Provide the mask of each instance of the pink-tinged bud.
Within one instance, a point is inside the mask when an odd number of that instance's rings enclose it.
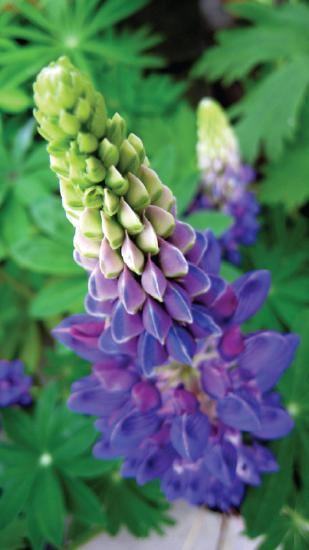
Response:
[[[146,253],[149,253],[154,255],[158,253],[159,249],[158,241],[157,236],[151,224],[145,216],[143,217],[144,229],[136,236],[136,243],[141,250]]]
[[[128,233],[133,235],[141,232],[143,228],[143,225],[139,217],[129,205],[123,198],[121,198],[117,215],[120,223],[128,232]]]
[[[123,271],[119,278],[118,286],[119,298],[127,312],[131,314],[136,313],[140,309],[143,304],[145,300],[146,296],[144,291],[130,270],[125,266]]]
[[[124,262],[128,267],[132,271],[138,274],[142,274],[144,263],[144,255],[128,236],[127,233],[123,244],[121,250],[122,257]]]
[[[117,279],[107,279],[102,273],[98,265],[93,270],[89,278],[88,284],[88,288],[90,296],[95,300],[104,301],[116,299],[118,296],[118,283]]]
[[[173,232],[175,227],[175,220],[172,214],[161,208],[157,206],[151,205],[146,209],[146,215],[149,220],[154,228],[157,234],[162,237],[166,237],[170,236]]]
[[[151,259],[149,256],[141,279],[142,285],[147,294],[148,294],[157,300],[161,302],[163,301],[164,294],[167,286],[167,282],[165,277],[162,272]]]
[[[111,279],[115,278],[119,276],[123,269],[123,262],[121,257],[119,253],[111,248],[106,238],[104,238],[101,243],[100,251],[99,256],[99,262],[100,268],[103,274],[106,278]]]
[[[196,235],[194,229],[188,224],[177,220],[175,229],[170,239],[171,242],[185,254],[189,250],[193,247],[196,239]]]
[[[170,243],[162,239],[161,238],[159,242],[160,248],[159,257],[159,261],[163,272],[166,277],[176,278],[177,277],[182,277],[188,273],[188,264],[184,256],[181,251]]]
[[[101,241],[94,239],[90,239],[84,236],[78,227],[76,227],[73,243],[76,250],[83,256],[90,258],[99,258],[100,245]]]

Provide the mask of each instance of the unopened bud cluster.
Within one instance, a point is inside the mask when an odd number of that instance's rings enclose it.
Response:
[[[39,132],[49,142],[48,149],[51,167],[59,178],[63,204],[68,218],[76,229],[74,244],[77,251],[85,257],[101,258],[101,270],[106,278],[116,278],[126,264],[130,270],[140,274],[144,268],[145,254],[157,254],[160,248],[159,239],[171,235],[175,227],[175,220],[171,210],[174,204],[174,198],[170,190],[162,184],[158,176],[149,166],[142,141],[133,132],[128,135],[124,119],[117,113],[109,119],[103,95],[95,91],[90,81],[75,68],[66,57],[62,57],[41,71],[34,86],[34,96],[37,107],[35,116],[39,124]]]

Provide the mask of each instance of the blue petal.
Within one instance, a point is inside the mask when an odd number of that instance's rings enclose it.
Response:
[[[232,286],[238,298],[239,303],[233,318],[233,324],[240,324],[242,323],[251,317],[260,309],[267,297],[271,284],[271,277],[269,272],[265,270],[258,271],[254,271],[247,273],[235,281]]]
[[[144,328],[140,314],[129,314],[124,307],[121,302],[118,302],[113,312],[111,325],[112,335],[113,339],[118,343],[124,343],[139,335],[143,330]]]
[[[113,300],[99,301],[91,297],[90,294],[87,294],[85,300],[85,309],[88,314],[96,317],[103,318],[110,317],[112,313],[115,301]]]
[[[119,356],[117,355],[121,354],[135,356],[137,347],[137,338],[134,338],[124,343],[118,343],[114,340],[112,336],[111,327],[108,327],[102,334],[99,339],[98,343],[99,349],[103,351],[106,354]]]
[[[207,230],[205,233],[208,242],[207,247],[199,266],[203,269],[209,274],[218,275],[220,270],[221,256],[221,248],[217,240],[211,231],[212,230]]]
[[[254,430],[254,435],[261,439],[270,440],[279,438],[284,437],[292,430],[294,426],[294,422],[287,412],[283,409],[278,407],[266,406],[261,406],[261,414],[260,427]]]
[[[178,285],[175,283],[169,283],[166,290],[164,297],[164,304],[166,309],[172,318],[178,321],[186,323],[192,323],[191,306],[187,293]]]
[[[185,414],[179,417],[174,418],[171,427],[171,441],[174,447],[183,458],[195,461],[200,457],[201,457],[206,447],[210,429],[208,418],[203,413],[197,413],[190,415]]]
[[[143,310],[143,323],[146,331],[159,341],[162,345],[164,343],[167,335],[169,331],[172,324],[171,318],[162,306],[157,302],[151,298],[147,298]]]
[[[189,328],[196,338],[203,338],[211,335],[220,336],[222,333],[221,328],[216,324],[211,316],[206,313],[206,308],[201,305],[192,305],[193,324]]]
[[[52,333],[55,338],[67,347],[75,351],[78,355],[87,360],[95,362],[103,359],[106,355],[101,352],[98,348],[98,341],[100,336],[104,329],[104,323],[100,320],[94,317],[87,315],[74,315],[64,319],[57,327],[53,329]]]
[[[207,448],[205,455],[204,463],[207,470],[218,480],[224,485],[228,486],[232,484],[235,478],[236,471],[237,455],[236,450],[232,444],[225,442],[221,443],[215,444],[210,444]]]
[[[218,402],[218,415],[221,421],[228,426],[232,427],[239,430],[254,432],[260,428],[259,406],[251,399],[246,399],[242,396],[235,394],[230,394]]]
[[[170,356],[177,361],[185,364],[192,365],[192,359],[195,353],[196,349],[196,345],[194,340],[186,329],[178,325],[174,324],[170,330],[167,337],[166,342],[167,349]]]
[[[142,370],[145,375],[148,376],[152,374],[154,368],[163,365],[166,361],[168,357],[167,353],[164,347],[152,336],[149,333],[145,332],[140,335],[138,342],[137,355],[138,363]]]

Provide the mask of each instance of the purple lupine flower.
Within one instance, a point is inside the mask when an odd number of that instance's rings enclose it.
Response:
[[[54,333],[58,339],[84,357],[89,354],[89,348],[94,344],[95,363],[91,375],[74,383],[68,407],[79,413],[97,416],[96,427],[102,435],[94,448],[94,456],[103,459],[123,457],[122,476],[135,477],[140,485],[158,477],[163,491],[170,500],[182,498],[193,504],[201,504],[227,511],[240,505],[246,485],[259,485],[263,473],[275,472],[278,468],[274,456],[262,442],[286,436],[293,427],[293,421],[283,407],[279,396],[272,388],[292,361],[298,342],[298,336],[266,331],[243,335],[238,325],[256,313],[265,300],[269,287],[269,275],[262,271],[247,274],[228,287],[214,276],[212,286],[191,309],[195,318],[197,345],[192,363],[177,358],[147,374],[136,361],[131,341],[115,346],[111,343],[110,356],[100,351],[100,341],[107,334],[110,342],[108,322],[104,328],[96,318],[88,315],[71,317],[63,322]],[[210,327],[207,337],[204,331],[214,321],[221,330],[215,333]],[[176,344],[182,346],[181,336]]]
[[[210,99],[204,99],[199,104],[197,113],[198,129],[198,138],[197,149],[198,163],[201,174],[201,183],[199,191],[193,203],[190,208],[190,212],[198,210],[219,210],[233,217],[234,223],[221,235],[220,242],[224,254],[229,261],[235,264],[239,264],[241,258],[238,245],[251,245],[255,243],[259,225],[257,218],[260,208],[254,193],[248,189],[249,184],[254,180],[255,176],[254,170],[249,166],[242,164],[237,140],[224,112],[218,103]]]
[[[32,384],[32,378],[24,374],[24,366],[22,362],[18,360],[12,361],[0,360],[0,408],[4,408],[13,405],[18,404],[24,406],[30,404],[32,400],[29,390]]]

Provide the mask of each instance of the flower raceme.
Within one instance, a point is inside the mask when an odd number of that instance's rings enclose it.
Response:
[[[75,260],[89,272],[88,292],[85,304],[87,314],[65,319],[54,332],[55,337],[86,359],[94,363],[92,375],[73,384],[69,405],[74,411],[99,417],[96,428],[103,434],[94,451],[97,457],[124,457],[123,475],[135,476],[140,483],[160,477],[163,490],[170,499],[182,497],[195,504],[204,503],[225,510],[240,504],[245,483],[258,484],[261,473],[275,471],[276,463],[270,452],[260,444],[260,440],[281,437],[289,432],[293,423],[281,405],[279,396],[270,390],[292,360],[298,341],[296,336],[265,332],[243,336],[239,325],[255,314],[266,298],[270,285],[270,277],[266,271],[250,272],[229,285],[220,276],[220,247],[210,231],[198,232],[177,219],[174,197],[150,166],[141,140],[133,134],[127,134],[124,120],[117,114],[108,119],[103,97],[95,91],[88,79],[80,74],[66,58],[61,58],[41,71],[34,86],[40,132],[48,141],[52,169],[58,174],[63,204],[68,218],[75,227]]]
[[[251,245],[255,243],[259,225],[256,217],[260,210],[254,193],[248,190],[248,186],[254,179],[254,171],[250,166],[242,164],[237,139],[221,106],[214,100],[206,98],[200,102],[197,111],[197,119],[198,133],[197,152],[198,166],[201,173],[201,184],[199,192],[190,210],[220,210],[234,217],[234,224],[224,232],[220,239],[222,249],[228,260],[235,264],[240,263],[239,245]]]
[[[0,408],[4,408],[9,406],[18,404],[24,406],[29,404],[32,400],[29,390],[32,384],[32,379],[24,374],[24,367],[22,362],[18,360],[12,361],[0,360]]]

